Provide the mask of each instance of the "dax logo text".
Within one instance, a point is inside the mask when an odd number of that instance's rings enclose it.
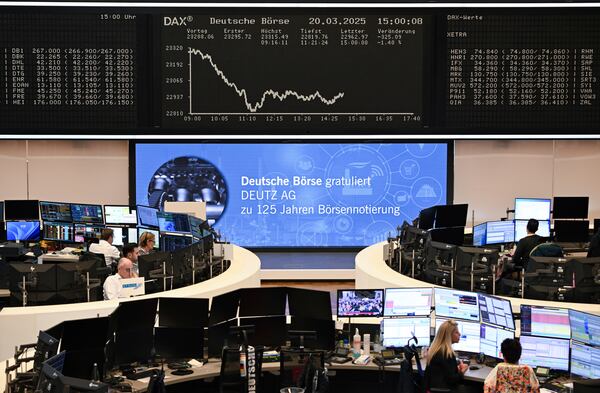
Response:
[[[167,17],[163,17],[163,25],[166,26],[187,26],[187,22],[191,22],[192,18],[191,16],[185,16],[181,17],[177,16],[171,16],[173,17],[165,16]]]

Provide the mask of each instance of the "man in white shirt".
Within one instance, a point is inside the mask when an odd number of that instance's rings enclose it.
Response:
[[[120,257],[120,252],[116,247],[112,245],[114,237],[113,229],[107,228],[102,229],[101,238],[98,244],[94,243],[89,246],[89,252],[103,254],[105,257],[106,266],[110,266],[114,262],[118,261]]]
[[[110,300],[119,298],[122,288],[121,280],[124,279],[132,278],[133,262],[127,258],[121,258],[118,264],[117,273],[106,278],[106,279],[103,285],[104,293],[104,300]]]

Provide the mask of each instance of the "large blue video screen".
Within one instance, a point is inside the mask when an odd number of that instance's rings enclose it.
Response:
[[[195,144],[135,143],[135,182],[136,204],[157,207],[162,210],[165,201],[207,201],[207,219],[228,241],[247,247],[355,247],[366,246],[387,239],[403,221],[414,219],[422,208],[447,203],[448,143],[388,143],[382,144],[302,143],[211,143]]]

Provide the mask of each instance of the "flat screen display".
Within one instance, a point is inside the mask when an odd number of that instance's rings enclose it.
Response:
[[[405,316],[429,316],[431,312],[433,293],[433,288],[387,288],[385,292],[384,317]]]
[[[103,227],[104,226],[100,226],[81,224],[75,224],[75,242],[80,243],[87,241],[87,239],[100,239]]]
[[[160,232],[186,233],[190,233],[190,226],[187,214],[165,212],[159,211],[157,213],[158,225]]]
[[[515,226],[514,221],[510,220],[504,221],[491,221],[486,223],[486,236],[484,245],[499,244],[510,243],[514,242],[515,236]]]
[[[569,317],[569,310],[564,308],[556,308],[526,305],[521,305],[521,335],[529,335],[568,339],[571,337],[571,333]]]
[[[569,339],[564,339],[550,338],[546,337],[526,336],[520,336],[520,343],[522,347],[522,354],[519,363],[528,365],[534,368],[538,366],[547,367],[554,370],[569,371]]]
[[[39,200],[4,200],[4,220],[7,221],[30,220],[39,220],[40,216],[39,211]]]
[[[554,220],[554,240],[557,242],[575,242],[584,243],[590,241],[589,228],[589,220]]]
[[[574,340],[591,345],[600,346],[600,316],[582,312],[570,309],[569,312],[569,317],[572,336],[570,337]]]
[[[431,322],[429,317],[424,318],[420,317],[421,318],[392,318],[394,319],[386,318],[382,319],[382,327],[383,345],[386,347],[394,347],[398,348],[406,346],[409,340],[417,346],[430,346],[430,330]],[[415,336],[418,342],[411,340]]]
[[[45,221],[43,225],[43,239],[48,240],[70,242],[74,242],[74,228],[73,224],[69,223],[59,222],[49,222]]]
[[[72,222],[71,205],[68,203],[54,202],[40,201],[40,212],[42,221],[63,222]]]
[[[553,208],[552,215],[554,219],[558,219],[573,218],[586,219],[588,218],[589,202],[589,197],[585,196],[580,197],[554,197],[553,202]]]
[[[71,204],[71,211],[74,222],[79,223],[100,224],[104,224],[103,214],[103,210],[101,205],[84,204]]]
[[[515,220],[514,223],[515,228],[514,241],[517,242],[526,236],[527,236],[527,226],[528,220]],[[550,221],[539,221],[539,226],[536,232],[537,235],[547,238],[550,237]]]
[[[104,205],[105,223],[108,224],[137,224],[136,210],[132,209],[128,206],[116,205]]]
[[[584,345],[574,341],[571,347],[571,353],[570,360],[571,368],[570,370],[572,375],[578,376],[591,379],[596,379],[600,378],[600,348]]]
[[[439,288],[434,288],[435,300],[435,305],[436,317],[443,317],[470,320],[479,322],[480,318],[479,313],[478,297],[477,293],[471,292]]]
[[[514,339],[515,336],[514,331],[504,329],[482,323],[480,327],[480,351],[487,356],[493,357],[498,359],[502,359],[501,346],[502,342],[506,339]]]
[[[158,228],[158,220],[157,215],[158,209],[146,206],[138,205],[136,207],[137,220],[138,226],[154,228]]]
[[[380,317],[383,313],[383,299],[384,291],[380,289],[367,289],[363,290],[338,290],[337,295],[337,317]]]
[[[454,320],[458,324],[458,328],[461,335],[458,343],[452,344],[453,349],[456,351],[474,353],[480,353],[480,324],[477,322],[473,322],[458,320]],[[441,326],[446,320],[446,319],[436,317],[436,334]]]
[[[532,198],[515,198],[515,209],[514,218],[517,220],[528,220],[532,218],[542,221],[546,221],[550,220],[550,213],[551,201],[550,199]]]
[[[6,222],[6,233],[8,241],[36,241],[40,240],[40,221],[17,221],[15,222]]]
[[[403,220],[411,221],[422,208],[446,203],[448,180],[448,145],[444,143],[387,143],[381,144],[299,143],[223,144],[215,143],[191,144],[135,143],[135,186],[136,203],[162,209],[161,200],[206,200],[207,220],[234,243],[245,247],[361,247],[385,240]]]
[[[481,246],[485,245],[486,227],[487,227],[486,223],[482,223],[473,227],[473,245],[476,246]]]
[[[441,228],[456,227],[460,226],[464,227],[466,223],[468,208],[468,204],[457,204],[455,205],[442,205],[436,206],[435,228]]]
[[[479,300],[479,305],[481,321],[486,323],[495,325],[509,329],[514,330],[515,326],[511,304],[510,300],[488,295],[478,294]]]

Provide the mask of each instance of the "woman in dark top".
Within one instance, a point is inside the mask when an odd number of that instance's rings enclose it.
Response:
[[[452,320],[448,320],[441,325],[428,352],[427,365],[425,372],[425,384],[426,392],[429,392],[430,388],[442,388],[454,391],[462,380],[464,374],[468,368],[468,365],[456,361],[456,356],[452,348],[452,343],[458,343],[460,339],[460,334],[457,323]]]

